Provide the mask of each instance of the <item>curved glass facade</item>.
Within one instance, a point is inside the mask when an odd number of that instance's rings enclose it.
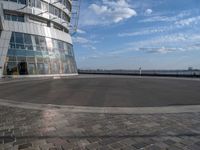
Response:
[[[2,17],[0,17],[0,29],[2,30],[2,34],[0,36],[0,76],[8,76],[12,77],[14,74],[17,77],[21,75],[33,76],[36,77],[49,75],[54,76],[54,75],[59,76],[77,75],[77,69],[73,52],[73,48],[71,36],[69,32],[69,26],[71,15],[72,8],[72,4],[70,0],[0,0],[0,6],[4,6],[0,8],[0,12],[2,12]]]
[[[5,64],[4,71],[4,75],[31,75],[58,74],[72,74],[77,73],[77,72],[73,51],[73,46],[70,44],[63,41],[36,35],[24,34],[26,33],[13,32],[11,38],[9,47]]]
[[[28,3],[30,7],[33,7],[38,8],[44,11],[46,11],[53,15],[57,16],[57,17],[62,19],[69,23],[70,22],[70,18],[67,14],[66,12],[59,8],[54,6],[54,5],[51,4],[58,3],[58,2],[65,6],[68,11],[71,11],[71,6],[68,0],[60,0],[56,2],[52,3],[47,3],[46,1],[38,0],[29,0]],[[17,3],[26,5],[27,4],[26,0],[5,0],[3,1],[15,2]]]

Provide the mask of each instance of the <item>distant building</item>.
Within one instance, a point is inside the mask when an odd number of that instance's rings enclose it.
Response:
[[[69,24],[71,16],[72,2],[71,0],[2,0],[0,2],[0,76],[55,76],[59,75],[64,76],[69,75],[73,75],[77,74],[77,69],[74,57],[72,41],[71,37],[69,33]]]

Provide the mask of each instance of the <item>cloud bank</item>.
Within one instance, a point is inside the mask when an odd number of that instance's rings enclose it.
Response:
[[[99,4],[94,3],[90,5],[89,5],[88,9],[84,12],[83,13],[82,20],[82,24],[85,25],[107,25],[113,23],[118,23],[128,19],[132,17],[137,15],[136,11],[132,8],[131,7],[127,0],[101,0],[101,3]]]

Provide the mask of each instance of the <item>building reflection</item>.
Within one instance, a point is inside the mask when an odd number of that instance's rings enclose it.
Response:
[[[45,37],[27,34],[13,32],[12,35],[10,42],[10,46],[7,55],[6,63],[5,64],[4,75],[25,75],[56,74],[70,74],[77,73],[76,65],[73,52],[73,48],[71,44],[62,41],[49,38]]]

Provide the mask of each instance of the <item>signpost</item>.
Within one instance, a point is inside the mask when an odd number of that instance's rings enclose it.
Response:
[[[3,74],[2,69],[4,67],[0,66],[0,80],[2,76],[2,72]]]
[[[141,77],[142,73],[142,68],[140,66],[139,70],[139,74]]]

